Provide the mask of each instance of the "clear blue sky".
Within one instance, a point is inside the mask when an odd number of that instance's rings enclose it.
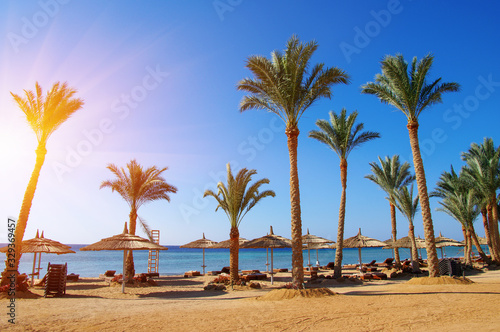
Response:
[[[403,160],[412,161],[405,116],[371,96],[360,94],[360,85],[372,80],[380,70],[379,61],[387,54],[402,53],[406,59],[433,53],[436,59],[430,77],[461,83],[462,92],[444,95],[442,103],[421,114],[419,133],[428,186],[431,191],[443,170],[461,166],[460,152],[490,136],[499,144],[500,66],[499,4],[495,3],[408,1],[250,1],[246,0],[194,1],[0,1],[0,34],[2,38],[0,57],[0,152],[2,156],[0,215],[6,222],[8,216],[17,218],[26,186],[34,166],[36,139],[9,93],[33,88],[36,80],[47,90],[55,81],[67,81],[85,101],[85,105],[49,139],[47,157],[41,173],[26,232],[25,239],[33,237],[37,229],[44,230],[47,237],[66,243],[91,243],[121,232],[130,210],[119,195],[108,189],[99,190],[100,182],[113,177],[106,167],[109,162],[122,166],[135,157],[143,166],[170,167],[165,176],[168,182],[178,187],[170,202],[152,202],[140,208],[139,213],[153,228],[161,230],[161,244],[181,244],[200,238],[203,232],[210,239],[220,241],[229,238],[229,223],[223,211],[215,212],[215,200],[201,197],[206,188],[215,189],[215,183],[223,178],[226,163],[231,162],[235,171],[240,167],[257,169],[257,178],[268,177],[277,197],[265,199],[247,214],[240,227],[241,236],[249,239],[265,235],[271,224],[277,234],[290,237],[289,163],[284,126],[275,115],[261,111],[238,112],[238,106],[243,94],[234,88],[239,80],[251,74],[243,65],[248,56],[257,54],[267,56],[275,49],[283,49],[288,38],[295,33],[304,41],[315,39],[320,46],[312,61],[342,68],[352,77],[351,84],[333,87],[333,99],[320,101],[306,112],[300,122],[298,157],[303,229],[324,237],[336,239],[340,189],[339,157],[324,145],[307,137],[318,119],[327,119],[329,111],[357,110],[366,130],[379,131],[382,138],[364,145],[349,156],[345,237],[354,236],[360,226],[364,235],[384,240],[390,237],[390,210],[384,192],[363,177],[371,172],[369,164],[380,156],[399,154]],[[435,209],[439,206],[436,199],[431,199],[435,231],[462,240],[462,233],[458,223]],[[398,212],[398,236],[407,236],[408,222]],[[415,223],[417,235],[423,236],[421,217],[418,213]],[[0,242],[6,242],[6,227],[0,227]],[[475,227],[481,236],[485,233],[479,219]]]

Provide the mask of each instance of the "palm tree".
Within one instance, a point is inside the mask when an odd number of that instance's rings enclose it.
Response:
[[[227,165],[227,186],[220,181],[217,185],[218,190],[217,194],[211,190],[206,190],[203,197],[212,196],[217,200],[218,204],[216,210],[222,207],[228,218],[231,226],[230,233],[230,273],[231,283],[233,284],[239,279],[238,268],[239,238],[239,226],[244,216],[263,198],[269,196],[275,197],[275,191],[269,190],[259,192],[260,186],[271,182],[266,178],[262,179],[255,182],[249,186],[253,175],[257,174],[256,169],[248,170],[244,168],[239,171],[235,178],[232,173],[229,162]]]
[[[394,192],[395,202],[398,209],[407,219],[409,223],[409,230],[408,235],[411,241],[411,263],[413,272],[419,272],[418,256],[418,252],[414,232],[414,225],[413,223],[417,210],[418,212],[419,196],[413,198],[413,183],[409,189],[405,186]]]
[[[439,276],[438,258],[435,243],[434,233],[424,168],[420,152],[418,137],[418,119],[422,111],[431,106],[442,102],[442,93],[459,91],[460,85],[454,82],[448,83],[441,83],[441,77],[428,84],[428,75],[434,59],[430,54],[424,57],[419,62],[414,56],[410,69],[401,54],[394,56],[388,55],[381,61],[382,73],[375,76],[375,82],[370,82],[362,86],[362,93],[376,95],[382,103],[388,103],[405,114],[407,118],[407,125],[413,157],[413,161],[422,211],[429,271],[429,276],[434,277]]]
[[[462,153],[462,159],[468,164],[464,169],[465,175],[471,186],[477,189],[483,198],[487,208],[489,232],[489,246],[493,261],[500,262],[500,241],[498,223],[499,218],[498,213],[497,199],[496,192],[500,186],[500,147],[495,147],[492,138],[485,138],[483,144],[480,145],[476,143],[471,144],[469,151]]]
[[[316,124],[320,129],[319,131],[313,130],[309,132],[309,137],[313,138],[325,144],[331,149],[336,152],[340,159],[340,167],[342,190],[339,212],[338,229],[336,253],[334,272],[334,277],[340,277],[342,272],[343,243],[346,197],[347,173],[347,158],[351,151],[362,144],[369,141],[380,137],[379,133],[367,131],[362,132],[364,127],[363,123],[355,124],[358,113],[355,111],[347,116],[345,108],[342,108],[340,115],[330,111],[330,123],[326,120],[317,120]]]
[[[406,186],[413,182],[416,177],[409,172],[410,166],[408,162],[404,162],[401,166],[399,159],[399,155],[394,155],[391,159],[387,155],[384,160],[378,157],[380,166],[374,162],[370,163],[372,174],[365,176],[365,177],[378,185],[388,196],[386,197],[390,203],[392,234],[393,241],[397,241],[396,212],[394,192],[400,189],[401,187]],[[399,248],[394,248],[396,266],[400,266]]]
[[[2,285],[8,282],[6,278],[7,270],[17,270],[21,256],[21,243],[23,239],[38,180],[47,152],[46,145],[49,138],[59,127],[63,123],[85,104],[82,99],[74,98],[76,91],[75,89],[68,87],[67,83],[56,82],[44,97],[41,86],[36,82],[34,92],[30,90],[24,90],[25,97],[10,92],[16,103],[26,116],[27,121],[35,133],[38,143],[36,151],[36,159],[35,166],[24,195],[22,204],[15,230],[15,261],[13,265],[6,260],[6,267],[2,275]]]
[[[251,109],[259,109],[266,110],[277,115],[285,122],[290,165],[291,234],[292,238],[292,281],[295,287],[302,288],[304,279],[303,270],[301,215],[298,172],[297,165],[297,150],[299,130],[298,122],[305,111],[320,98],[331,98],[332,93],[331,88],[334,84],[347,84],[349,79],[348,74],[336,67],[328,68],[321,62],[311,67],[310,59],[319,46],[314,41],[304,44],[295,35],[288,40],[284,53],[273,51],[270,59],[260,56],[251,56],[247,59],[246,66],[256,78],[246,78],[240,81],[237,86],[238,90],[250,93],[243,97],[239,107],[241,112]]]
[[[439,210],[448,214],[461,223],[466,245],[466,252],[471,252],[471,242],[473,242],[479,254],[488,265],[492,262],[484,253],[480,245],[474,229],[473,222],[484,208],[484,199],[480,192],[471,185],[466,169],[464,166],[458,175],[451,166],[451,171],[442,173],[434,191],[430,193],[430,197],[438,197],[444,199],[440,204],[444,207]],[[470,260],[470,254],[464,256]]]
[[[113,192],[120,194],[130,207],[129,220],[129,234],[136,235],[136,224],[138,217],[142,227],[151,240],[151,233],[147,224],[137,214],[138,209],[145,203],[163,199],[170,202],[169,193],[177,193],[177,188],[167,183],[161,174],[168,169],[167,167],[159,169],[155,166],[144,169],[135,159],[126,164],[126,169],[120,168],[113,164],[108,164],[107,168],[116,176],[116,179],[103,181],[100,186],[100,189],[105,188],[111,188]],[[135,273],[132,249],[127,254],[126,271],[126,276],[129,280]]]

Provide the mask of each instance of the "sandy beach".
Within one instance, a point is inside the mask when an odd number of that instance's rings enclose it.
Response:
[[[496,331],[500,330],[500,321],[496,318],[500,305],[500,270],[475,273],[467,277],[475,283],[467,285],[413,285],[405,278],[361,282],[326,280],[314,287],[325,287],[336,293],[332,296],[275,300],[266,300],[259,298],[290,281],[290,274],[282,273],[277,275],[275,285],[271,286],[268,280],[261,282],[261,290],[245,287],[224,291],[206,291],[202,288],[215,277],[209,276],[185,278],[181,276],[168,276],[157,279],[158,286],[142,287],[128,287],[125,294],[121,294],[121,286],[110,286],[104,281],[97,278],[86,278],[67,283],[67,294],[59,298],[16,299],[16,325],[8,324],[4,314],[0,325],[0,330],[27,331],[125,331],[132,330],[205,331],[209,330],[228,331],[328,331],[340,329],[354,331],[408,331],[412,330],[443,331],[459,330]],[[31,288],[33,293],[43,296],[43,288]],[[5,311],[9,300],[1,299]]]

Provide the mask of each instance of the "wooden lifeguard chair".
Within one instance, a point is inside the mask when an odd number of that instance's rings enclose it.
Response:
[[[158,269],[159,265],[159,250],[151,250],[149,251],[148,262],[148,273],[147,273],[149,277],[158,277],[159,275]],[[151,236],[154,243],[159,244],[160,232],[159,230],[151,230]]]

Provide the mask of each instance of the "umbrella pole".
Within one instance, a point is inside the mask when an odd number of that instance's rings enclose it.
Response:
[[[123,260],[123,264],[122,281],[122,293],[125,293],[125,276],[126,260],[126,256],[127,250],[124,250]]]
[[[443,249],[443,247],[439,248],[441,249],[441,253],[442,259],[444,258]]]
[[[266,272],[269,272],[269,254],[268,249],[270,248],[266,248]]]
[[[318,251],[320,250],[316,249],[317,257],[316,266],[320,267],[318,266],[320,266],[319,260],[319,256]]]
[[[33,288],[34,284],[34,280],[35,272],[36,260],[37,254],[38,253],[34,252],[34,258],[33,262],[32,275],[31,285]]]
[[[362,265],[361,252],[361,248],[358,248],[359,260],[359,265],[360,273],[362,273]]]
[[[311,267],[310,256],[310,252],[309,243],[308,245],[308,266]]]
[[[41,269],[40,267],[41,259],[41,252],[39,253],[38,262],[37,274],[37,278],[38,280],[40,276],[39,273]]]
[[[203,264],[202,266],[203,270],[203,274],[205,274],[205,266],[206,268],[205,261],[205,248],[201,249],[203,250]]]
[[[273,262],[273,248],[271,248],[271,273],[270,271],[271,277],[271,283],[273,286],[273,280],[274,282],[273,275],[274,277]]]

